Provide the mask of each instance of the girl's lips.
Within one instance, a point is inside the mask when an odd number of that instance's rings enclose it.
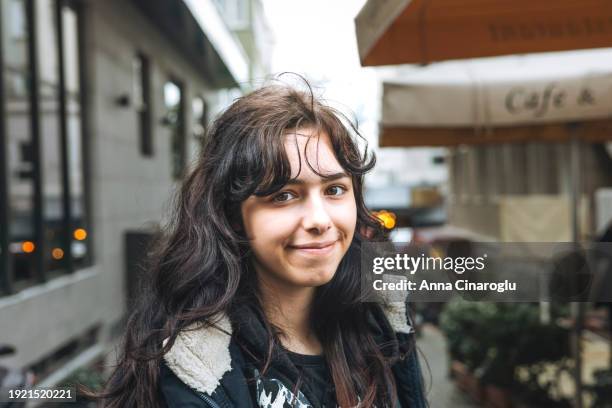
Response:
[[[336,241],[322,243],[310,244],[295,246],[289,246],[289,249],[298,251],[305,254],[318,255],[323,255],[331,252],[335,247]]]

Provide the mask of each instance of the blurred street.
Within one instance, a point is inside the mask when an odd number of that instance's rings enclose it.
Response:
[[[447,346],[444,334],[437,327],[427,324],[422,327],[421,334],[417,341],[425,381],[427,385],[428,399],[431,408],[441,408],[445,407],[462,408],[471,408],[476,406],[466,394],[457,389],[454,383],[449,377],[449,361],[447,353]]]

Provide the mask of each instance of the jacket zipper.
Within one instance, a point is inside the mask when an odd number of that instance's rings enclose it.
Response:
[[[198,396],[204,401],[205,401],[208,406],[212,408],[220,408],[220,406],[211,398],[204,394],[197,392]]]

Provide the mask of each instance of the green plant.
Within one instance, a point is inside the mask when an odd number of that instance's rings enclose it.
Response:
[[[489,319],[491,315],[495,313],[494,307],[492,304],[481,302],[467,302],[460,299],[454,299],[446,305],[440,316],[440,326],[446,335],[450,355],[452,359],[462,362],[471,370],[476,369],[486,357],[487,350],[482,347],[482,328],[483,322]]]
[[[600,369],[595,371],[594,374],[595,383],[589,387],[589,391],[592,393],[594,398],[592,406],[594,408],[612,408],[612,368],[608,368],[606,369]]]
[[[537,406],[563,406],[567,401],[560,397],[558,391],[561,373],[568,369],[569,346],[569,331],[554,324],[544,324],[540,322],[539,308],[537,304],[529,303],[500,303],[470,302],[460,299],[455,299],[448,303],[440,318],[441,328],[446,334],[451,358],[462,362],[470,368],[482,384],[488,384],[511,389],[531,403],[537,400]],[[567,309],[557,305],[552,305],[553,322],[557,317],[566,315]],[[558,374],[544,380],[544,374],[552,371]],[[522,377],[517,376],[517,367],[522,367]]]

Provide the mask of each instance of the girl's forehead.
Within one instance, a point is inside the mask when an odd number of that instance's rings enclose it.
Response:
[[[299,129],[297,131],[285,134],[284,144],[289,162],[291,166],[291,178],[321,177],[315,173],[311,167],[318,173],[325,175],[336,174],[344,171],[337,159],[334,152],[329,135],[323,131],[314,131],[310,129]]]

